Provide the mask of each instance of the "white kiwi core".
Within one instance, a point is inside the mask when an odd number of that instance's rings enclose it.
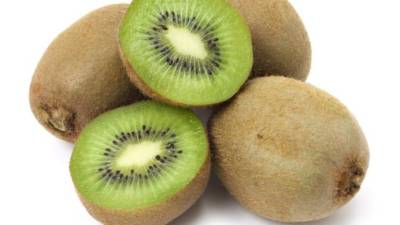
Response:
[[[117,167],[122,168],[141,167],[147,165],[151,161],[158,155],[162,153],[163,150],[161,141],[157,142],[151,141],[145,141],[135,144],[129,144],[121,153],[116,159],[116,163]]]
[[[177,52],[183,55],[197,58],[201,59],[205,59],[208,54],[204,44],[200,35],[196,34],[185,28],[179,28],[172,25],[168,26],[168,30],[165,35],[168,40],[172,45]]]

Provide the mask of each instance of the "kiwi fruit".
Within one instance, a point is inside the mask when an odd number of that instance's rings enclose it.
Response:
[[[310,85],[294,79],[282,77],[264,77],[251,80],[233,100],[213,116],[209,125],[211,140],[215,153],[215,164],[218,176],[230,193],[245,207],[263,217],[282,222],[305,222],[325,218],[349,201],[358,191],[367,171],[369,156],[369,150],[364,136],[357,122],[345,106],[332,96]]]
[[[85,16],[59,35],[48,48],[41,60],[32,79],[30,91],[30,102],[32,111],[39,122],[52,133],[58,137],[70,142],[74,142],[83,127],[91,120],[103,112],[124,105],[131,103],[143,98],[139,91],[130,83],[123,65],[119,57],[118,42],[118,31],[121,20],[129,5],[124,3],[117,5],[110,5],[99,9]]]
[[[134,84],[146,95],[153,98],[173,105],[198,107],[216,104],[231,98],[245,82],[250,74],[253,60],[251,37],[250,31],[245,21],[235,9],[224,0],[185,1],[159,0],[150,1],[144,0],[135,0],[129,8],[120,28],[119,39],[121,55],[130,77]]]
[[[254,65],[252,73],[253,77],[268,75],[279,74],[305,81],[309,73],[311,65],[311,48],[309,38],[301,19],[288,0],[228,0],[242,15],[247,21],[251,30],[254,49]]]
[[[106,225],[157,225],[166,224],[178,216],[191,206],[200,197],[208,182],[210,169],[209,150],[206,132],[200,119],[190,110],[167,105],[151,101],[144,101],[131,105],[112,110],[101,115],[88,124],[81,133],[76,143],[70,162],[70,170],[73,182],[82,201],[92,216]]]

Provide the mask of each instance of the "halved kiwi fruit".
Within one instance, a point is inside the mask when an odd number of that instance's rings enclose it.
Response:
[[[251,30],[254,50],[254,65],[252,73],[253,77],[278,74],[301,80],[306,80],[310,70],[311,64],[311,47],[308,35],[302,20],[288,0],[228,0],[241,14],[247,21]]]
[[[283,222],[303,222],[321,219],[330,215],[336,210],[352,199],[359,189],[367,171],[369,158],[369,152],[366,140],[356,120],[342,103],[328,94],[312,86],[298,80],[281,77],[264,77],[251,80],[236,97],[213,117],[210,124],[210,133],[215,152],[215,163],[218,176],[231,194],[244,206],[260,216]]]
[[[87,123],[100,114],[108,110],[131,103],[143,98],[139,91],[131,84],[119,56],[117,39],[120,22],[129,5],[124,4],[106,6],[88,14],[59,35],[51,44],[41,59],[32,79],[30,90],[30,102],[32,111],[39,122],[49,131],[58,137],[70,142],[74,142],[80,132]]]
[[[103,114],[94,120],[83,130],[76,143],[70,163],[71,176],[81,199],[88,210],[93,216],[104,224],[117,225],[148,225],[165,224],[177,217],[197,200],[205,188],[208,181],[210,168],[207,136],[202,123],[191,110],[174,107],[151,101],[145,101],[132,105],[116,109]]]
[[[181,1],[163,0],[148,1],[144,0],[136,0],[131,5],[121,25],[119,37],[121,54],[131,79],[139,89],[149,96],[168,103],[183,106],[204,106],[216,104],[224,101],[233,96],[247,79],[250,74],[253,60],[251,37],[249,29],[246,23],[236,10],[224,0]]]

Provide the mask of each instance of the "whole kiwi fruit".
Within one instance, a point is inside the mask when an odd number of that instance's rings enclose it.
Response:
[[[39,122],[53,134],[60,138],[70,142],[74,142],[82,128],[91,120],[99,114],[122,105],[134,102],[142,97],[138,91],[129,81],[119,56],[117,36],[120,22],[128,7],[127,3],[106,6],[88,14],[59,35],[51,44],[42,57],[33,76],[30,89],[30,102],[32,111]]]
[[[366,140],[357,122],[345,106],[332,96],[310,85],[294,79],[279,77],[264,77],[251,80],[236,98],[217,113],[212,119],[210,125],[210,133],[215,153],[215,163],[218,176],[230,193],[245,207],[263,217],[282,222],[303,222],[321,219],[330,215],[337,209],[349,201],[358,191],[367,171],[369,156],[369,152]]]
[[[174,107],[151,101],[144,101],[106,112],[89,123],[81,133],[77,141],[71,158],[70,167],[71,175],[77,191],[82,201],[92,216],[104,224],[111,225],[161,225],[166,224],[181,214],[193,204],[201,195],[207,186],[210,170],[210,161],[207,134],[201,121],[191,110]]]
[[[278,74],[301,80],[306,80],[310,70],[311,64],[311,48],[309,38],[301,19],[289,1],[285,0],[228,0],[246,19],[252,32],[254,59],[253,76],[260,76]]]

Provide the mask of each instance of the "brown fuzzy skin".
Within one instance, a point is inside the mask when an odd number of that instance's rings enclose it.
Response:
[[[290,3],[286,0],[228,0],[246,19],[251,29],[254,49],[254,56],[253,77],[268,75],[279,74],[300,80],[306,80],[310,70],[311,64],[311,45],[305,28],[299,16]]]
[[[174,196],[162,203],[153,207],[131,211],[109,210],[91,203],[89,202],[80,195],[80,198],[90,214],[99,221],[106,225],[163,225],[167,224],[179,216],[193,205],[200,197],[204,191],[208,183],[210,174],[210,157],[208,156],[204,164],[195,178],[181,191]]]
[[[366,173],[369,159],[369,152],[366,140],[357,122],[344,105],[328,94],[312,86],[296,80],[282,77],[264,77],[251,80],[236,98],[217,113],[212,119],[210,125],[210,131],[215,155],[214,159],[218,176],[231,194],[245,207],[263,217],[282,222],[305,222],[325,218],[349,201],[358,191]]]
[[[144,98],[140,93],[129,81],[118,53],[118,30],[120,22],[129,5],[124,4],[106,6],[95,11],[82,18],[58,36],[47,49],[38,66],[33,77],[30,90],[30,100],[31,108],[38,121],[53,134],[62,139],[70,142],[74,142],[82,129],[87,123],[100,114],[111,109],[134,102]]]

